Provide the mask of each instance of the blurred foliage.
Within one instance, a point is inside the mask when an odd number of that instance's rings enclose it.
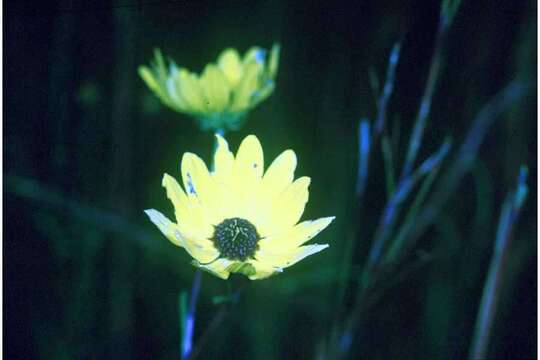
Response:
[[[179,294],[190,289],[195,270],[189,263],[189,256],[162,237],[141,211],[149,206],[173,212],[160,185],[162,173],[179,174],[180,155],[189,150],[210,161],[214,139],[209,133],[202,133],[191,119],[161,106],[137,75],[137,66],[147,63],[156,47],[196,73],[223,48],[233,47],[244,53],[253,43],[268,49],[274,41],[281,44],[280,67],[273,95],[251,112],[242,130],[226,135],[233,149],[246,134],[258,134],[269,160],[288,147],[296,151],[300,160],[296,175],[313,178],[304,219],[335,215],[337,220],[316,239],[331,248],[292,267],[287,273],[262,281],[245,283],[239,275],[228,282],[203,274],[195,328],[195,341],[202,338],[218,313],[224,317],[199,353],[200,358],[272,359],[321,357],[329,352],[335,323],[347,322],[358,298],[357,290],[381,215],[390,198],[385,169],[392,163],[398,181],[434,53],[440,5],[439,1],[368,1],[331,3],[275,1],[255,1],[248,4],[217,2],[88,2],[59,0],[50,2],[9,1],[5,2],[4,65],[4,354],[9,358],[75,359],[79,358],[177,359],[180,345]],[[436,152],[449,134],[454,145],[439,174],[426,189],[426,199],[430,199],[482,106],[514,79],[529,84],[529,90],[512,102],[488,131],[473,166],[440,211],[355,325],[348,358],[453,359],[466,357],[472,341],[477,313],[493,250],[500,210],[507,194],[513,188],[521,163],[529,166],[529,195],[514,229],[487,356],[534,359],[536,352],[537,261],[536,256],[537,212],[536,5],[535,1],[464,1],[456,12],[441,53],[441,63],[417,165]],[[372,127],[377,113],[377,97],[384,85],[388,59],[397,40],[401,45],[392,95],[388,102],[385,134],[391,134],[372,149],[360,211],[357,196],[359,119],[368,119]],[[244,288],[237,302],[226,301],[230,288]],[[404,215],[410,210],[413,196],[401,208]]]

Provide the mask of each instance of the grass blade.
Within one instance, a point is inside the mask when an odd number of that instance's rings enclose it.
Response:
[[[393,159],[392,149],[387,135],[383,136],[381,144],[385,170],[385,179],[387,198],[389,199],[392,195],[394,193],[395,187],[394,161]]]
[[[517,221],[519,214],[521,208],[527,195],[528,190],[526,182],[527,175],[527,171],[526,167],[522,166],[518,178],[516,189],[508,194],[502,208],[495,241],[493,253],[478,312],[474,334],[470,349],[469,356],[470,359],[478,359],[485,358],[495,315],[497,307],[497,302],[501,288],[502,276],[506,269],[504,260],[508,257],[508,253],[513,227]]]

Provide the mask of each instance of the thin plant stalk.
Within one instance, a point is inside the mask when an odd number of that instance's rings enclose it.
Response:
[[[518,218],[520,210],[527,194],[527,187],[526,183],[527,171],[523,165],[518,178],[516,189],[509,193],[503,205],[498,226],[495,244],[487,277],[484,287],[476,322],[474,334],[469,353],[469,359],[480,359],[485,358],[493,325],[494,317],[496,313],[498,300],[500,296],[502,281],[502,276],[506,270],[505,261],[508,257],[513,228]]]
[[[405,255],[408,249],[412,248],[416,241],[433,221],[439,213],[451,194],[453,194],[462,179],[471,168],[476,158],[479,148],[483,141],[488,130],[501,113],[513,104],[527,92],[528,86],[516,81],[514,81],[488,101],[480,111],[473,122],[455,158],[452,162],[450,167],[442,177],[432,195],[418,215],[415,222],[415,226],[410,228],[406,235],[407,239],[400,251],[399,257]]]
[[[401,43],[397,42],[393,47],[388,61],[387,71],[385,83],[383,90],[379,98],[377,105],[377,117],[375,121],[375,133],[380,134],[384,127],[386,121],[387,113],[388,102],[390,98],[393,91],[395,79],[395,75],[398,62],[400,54],[401,47]]]
[[[358,142],[359,156],[358,169],[356,190],[356,194],[358,198],[362,197],[366,184],[368,173],[369,157],[371,148],[370,131],[370,125],[368,119],[361,119],[359,126]]]
[[[380,132],[376,130],[373,131],[368,119],[362,119],[359,124],[358,141],[358,148],[359,156],[356,189],[356,195],[357,199],[355,215],[353,219],[357,223],[357,217],[361,214],[362,206],[362,200],[368,176],[369,168],[369,157],[371,150],[374,146]],[[387,74],[382,93],[378,95],[377,106],[376,127],[383,130],[388,102],[394,88],[395,72],[399,58],[401,45],[397,42],[393,47],[388,61]],[[340,308],[345,294],[352,260],[352,256],[354,244],[355,231],[348,236],[344,246],[343,255],[343,265],[340,271],[339,282],[337,294],[337,304],[336,309]],[[339,311],[336,311],[330,341],[331,353],[337,345],[339,336],[337,331],[339,318]],[[375,93],[379,90],[378,79],[373,71],[369,73],[373,89]]]
[[[349,315],[346,321],[338,341],[337,353],[339,357],[344,355],[348,352],[352,339],[353,330],[360,317],[364,307],[364,303],[374,283],[383,249],[387,241],[390,237],[401,205],[421,178],[437,170],[440,165],[448,153],[450,146],[450,141],[446,140],[441,146],[438,151],[431,156],[422,163],[419,168],[406,178],[401,180],[396,190],[387,204],[385,208],[376,232],[374,243],[370,251],[368,259],[362,275],[360,286],[355,305],[352,311]]]
[[[394,192],[395,187],[394,163],[391,145],[387,135],[384,135],[381,142],[381,147],[384,161],[385,173],[385,179],[387,198],[388,200]]]
[[[423,182],[413,202],[408,211],[402,224],[393,240],[387,253],[383,261],[386,264],[390,262],[395,258],[405,239],[405,236],[410,228],[414,226],[414,220],[432,185],[437,176],[439,167],[437,168],[427,176]]]
[[[401,178],[405,178],[411,173],[421,145],[424,132],[431,107],[433,94],[440,72],[442,60],[442,51],[447,32],[451,24],[452,16],[448,15],[449,9],[444,1],[441,9],[435,42],[435,46],[433,55],[429,70],[427,82],[420,104],[416,119],[407,151],[405,163],[401,174]],[[453,9],[454,13],[457,9]]]
[[[375,235],[375,239],[369,253],[368,259],[362,279],[362,286],[365,288],[376,270],[381,259],[382,253],[387,241],[391,235],[402,203],[404,202],[415,185],[422,177],[436,171],[438,167],[446,156],[450,148],[450,141],[446,140],[441,146],[437,152],[424,161],[417,170],[406,178],[401,179],[395,192],[388,202],[385,208]]]
[[[183,331],[181,351],[181,359],[187,359],[190,357],[193,347],[193,332],[195,323],[196,311],[196,306],[198,298],[200,291],[202,272],[200,269],[197,269],[194,278],[192,285],[192,289],[190,295],[190,299],[188,312],[186,317],[185,322],[182,327]]]
[[[193,336],[196,314],[196,307],[201,285],[202,273],[201,269],[197,269],[194,278],[190,295],[189,309],[186,317],[181,321],[185,321],[181,326],[183,333],[181,343],[181,359],[187,359],[191,357],[193,348]],[[219,129],[215,132],[222,136],[226,135],[224,129]],[[214,147],[214,153],[217,149],[218,143],[216,139]],[[212,169],[214,168],[215,164],[212,164]]]

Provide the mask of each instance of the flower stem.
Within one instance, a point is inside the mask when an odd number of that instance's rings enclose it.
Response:
[[[437,81],[439,76],[443,58],[442,54],[443,46],[445,41],[446,35],[451,23],[447,9],[444,1],[440,14],[435,41],[434,51],[429,70],[427,82],[420,104],[415,123],[413,128],[404,166],[402,171],[401,178],[407,177],[412,170],[421,145],[424,132],[431,107],[432,99]]]
[[[500,296],[502,276],[506,269],[505,265],[505,261],[508,257],[509,248],[513,226],[516,222],[521,208],[527,193],[527,187],[526,183],[527,169],[522,166],[518,179],[516,189],[509,193],[503,205],[498,226],[496,239],[489,269],[483,292],[477,317],[473,340],[471,344],[469,355],[469,359],[478,359],[485,358],[490,336],[497,307],[497,301]]]
[[[395,75],[400,53],[401,46],[401,42],[397,42],[392,48],[391,53],[389,57],[387,70],[385,84],[378,100],[377,105],[377,116],[375,122],[375,132],[377,135],[381,133],[384,127],[386,120],[388,103],[393,91],[395,79]]]
[[[188,359],[192,351],[193,337],[193,333],[195,321],[197,299],[200,291],[201,280],[202,276],[202,271],[199,269],[197,269],[193,282],[191,291],[190,296],[189,309],[183,327],[184,330],[182,339],[181,354],[181,359]]]
[[[192,356],[193,344],[193,333],[195,321],[197,299],[200,291],[202,275],[202,271],[197,268],[192,285],[192,289],[190,295],[189,309],[184,324],[182,324],[183,333],[181,347],[181,359],[187,359]],[[219,129],[215,132],[223,137],[225,134],[225,129]],[[214,148],[214,152],[217,151],[218,146],[218,142],[216,139]],[[213,169],[216,164],[212,164]]]

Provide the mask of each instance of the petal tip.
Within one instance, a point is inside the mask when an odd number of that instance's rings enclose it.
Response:
[[[163,183],[161,183],[163,187],[165,187],[167,182],[168,181],[175,178],[173,178],[173,177],[166,173],[163,174],[162,182]]]
[[[288,149],[284,151],[283,151],[282,155],[291,159],[295,166],[296,168],[297,162],[297,156],[293,149]]]
[[[295,181],[298,181],[300,185],[301,184],[305,185],[308,188],[311,183],[311,178],[307,176],[302,176]]]
[[[155,214],[153,213],[157,211],[154,209],[146,209],[142,211],[148,216],[151,217],[152,214]]]
[[[254,142],[260,145],[260,142],[257,136],[253,134],[248,134],[250,135],[246,136],[242,142]]]

